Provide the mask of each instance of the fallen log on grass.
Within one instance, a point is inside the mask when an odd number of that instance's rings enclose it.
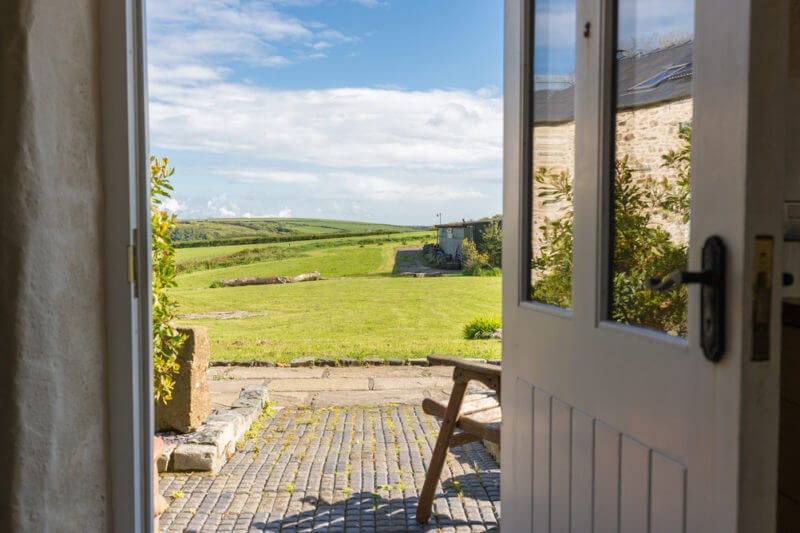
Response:
[[[230,287],[252,285],[260,285],[281,284],[320,280],[321,276],[319,272],[311,272],[302,274],[295,276],[249,277],[245,277],[223,280],[220,284],[224,287]]]

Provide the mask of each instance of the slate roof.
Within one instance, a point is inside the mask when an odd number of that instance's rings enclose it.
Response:
[[[489,224],[499,219],[495,218],[484,218],[482,219],[474,220],[458,222],[440,224],[433,226],[436,228],[454,228],[465,227],[473,225],[480,225]],[[502,223],[502,219],[498,220]]]
[[[642,54],[625,57],[618,61],[618,79],[617,108],[633,108],[681,99],[691,95],[693,56],[693,41],[688,42]],[[574,120],[574,87],[567,88],[554,90],[543,89],[534,91],[534,123],[556,123]],[[650,88],[633,88],[669,69],[669,67],[684,66],[662,74],[663,79]]]

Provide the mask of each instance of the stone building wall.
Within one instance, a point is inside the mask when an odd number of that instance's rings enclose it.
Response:
[[[671,170],[662,167],[662,155],[679,148],[681,144],[678,135],[679,127],[692,121],[693,102],[691,98],[684,99],[647,107],[625,110],[618,114],[616,137],[618,158],[625,154],[630,156],[630,165],[636,173],[658,179],[674,179]],[[569,171],[574,176],[575,138],[575,126],[573,121],[559,124],[541,124],[534,127],[533,164],[534,170],[544,167],[554,172]],[[545,204],[537,195],[538,191],[534,183],[533,207],[534,249],[538,246],[540,236],[538,230],[546,218],[552,219],[562,216],[568,206],[561,204]],[[661,224],[669,231],[676,242],[688,242],[688,226],[676,221],[660,217]]]
[[[109,473],[103,254],[103,186],[100,155],[101,127],[99,76],[99,0],[1,0],[0,5],[0,161],[4,162],[0,178],[0,242],[0,405],[0,532],[93,531],[109,531],[111,495]]]

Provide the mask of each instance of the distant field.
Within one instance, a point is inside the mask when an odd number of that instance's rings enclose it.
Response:
[[[500,357],[500,341],[462,340],[461,330],[466,322],[481,314],[500,315],[501,279],[454,276],[418,279],[392,276],[397,248],[420,244],[436,239],[431,231],[410,234],[347,238],[266,245],[180,249],[178,253],[179,264],[206,262],[202,269],[177,275],[178,287],[172,292],[180,306],[179,312],[196,314],[241,311],[254,314],[245,318],[220,319],[207,317],[180,321],[209,327],[212,346],[212,359],[264,359],[286,362],[296,357],[307,356],[408,358],[437,353],[468,357],[495,358]],[[249,276],[294,275],[318,270],[326,280],[294,284],[209,289],[212,283],[221,279]],[[279,258],[216,268],[216,262],[227,262],[244,250],[260,250],[284,247],[280,253],[266,255]]]
[[[391,232],[402,232],[415,231],[412,227],[361,222],[314,219],[280,218],[244,218],[238,219],[179,220],[176,229],[173,233],[173,240],[179,245],[188,241],[200,241],[274,237],[288,237],[306,235],[315,235],[319,236],[340,233]]]
[[[340,237],[322,240],[302,241],[294,241],[286,243],[244,244],[221,246],[182,248],[177,249],[177,263],[185,263],[191,260],[201,260],[229,255],[246,250],[269,248],[289,248],[300,250],[304,253],[313,250],[346,246],[359,246],[363,243],[375,244],[379,242],[389,242],[402,245],[412,245],[427,242],[435,242],[436,234],[432,231],[414,231],[416,232],[375,236],[353,237]]]

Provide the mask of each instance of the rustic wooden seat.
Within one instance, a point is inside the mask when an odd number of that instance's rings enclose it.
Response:
[[[427,358],[433,364],[454,366],[453,378],[454,384],[447,404],[428,398],[424,399],[422,405],[424,412],[442,418],[442,425],[433,452],[424,483],[417,505],[416,520],[420,523],[427,523],[430,518],[435,491],[446,457],[447,449],[478,440],[486,440],[500,445],[501,413],[500,400],[501,394],[500,367],[472,361],[444,356],[432,355]],[[468,383],[473,380],[478,381],[488,387],[490,391],[465,397]]]

